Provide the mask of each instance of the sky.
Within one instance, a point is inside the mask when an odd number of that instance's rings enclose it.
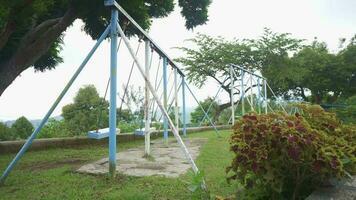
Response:
[[[356,32],[356,0],[271,0],[267,1],[255,0],[212,0],[209,10],[209,21],[204,25],[197,27],[192,31],[184,28],[185,21],[180,14],[180,8],[176,8],[168,17],[160,19],[154,19],[149,33],[162,49],[166,51],[171,58],[176,58],[183,55],[176,47],[193,47],[186,39],[193,38],[198,32],[212,36],[222,36],[228,39],[256,38],[262,34],[264,26],[275,32],[290,32],[294,37],[311,41],[315,37],[327,43],[332,52],[337,52],[340,38],[351,38]],[[11,120],[23,116],[32,119],[38,119],[44,116],[74,72],[95,43],[91,38],[81,31],[82,21],[76,21],[65,33],[63,49],[61,55],[65,61],[54,70],[43,73],[35,72],[33,68],[27,69],[9,86],[0,98],[0,120]],[[110,47],[109,41],[104,41],[54,112],[52,116],[60,115],[62,107],[71,102],[79,88],[89,84],[94,84],[102,97],[108,80]],[[126,82],[132,62],[131,58],[125,46],[121,44],[118,56],[118,88],[122,94],[122,85]],[[200,101],[209,96],[214,96],[218,86],[212,81],[208,81],[202,89],[192,86],[192,90]],[[131,82],[137,86],[143,86],[144,82],[136,68]],[[144,60],[144,45],[142,44],[138,55],[142,64]],[[188,107],[197,106],[192,96],[187,96]],[[154,55],[153,68],[158,68],[158,56]],[[132,39],[131,43],[133,48],[137,48],[138,43],[136,39]],[[153,80],[156,70],[152,69],[151,77]],[[219,98],[223,101],[227,97],[222,94]]]

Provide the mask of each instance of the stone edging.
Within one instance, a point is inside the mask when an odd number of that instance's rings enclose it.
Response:
[[[91,145],[108,144],[108,138],[103,139],[99,140],[91,139],[84,136],[79,137],[59,138],[35,139],[32,144],[28,151],[43,150],[53,148],[61,148],[87,145]],[[21,147],[22,147],[26,140],[19,140],[15,141],[6,141],[0,142],[0,154],[9,153],[14,153],[18,152]],[[124,133],[117,135],[117,139],[118,143],[129,142],[137,140],[142,140],[144,136],[138,136],[132,133]],[[204,127],[193,127],[187,128],[187,133],[191,133],[203,131],[208,130],[213,130],[213,127],[209,126]],[[156,138],[161,135],[162,131],[154,131],[151,135],[152,138]],[[218,130],[228,129],[231,127],[226,125],[224,126],[217,126]]]

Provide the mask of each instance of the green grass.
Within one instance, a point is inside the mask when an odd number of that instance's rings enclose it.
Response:
[[[188,189],[189,183],[192,179],[191,171],[178,178],[150,177],[133,177],[121,175],[114,179],[110,179],[104,176],[95,176],[76,173],[73,170],[84,163],[90,162],[107,156],[108,151],[106,146],[90,146],[73,149],[52,149],[44,151],[28,152],[18,164],[8,178],[5,185],[0,188],[0,199],[85,199],[123,199],[127,200],[154,199],[190,199],[194,198],[192,194]],[[202,147],[200,154],[196,161],[198,168],[205,173],[205,180],[209,190],[212,195],[226,196],[232,196],[236,190],[236,185],[231,185],[226,182],[225,168],[231,163],[232,155],[229,151],[228,139],[231,131],[221,131],[222,138],[217,138],[214,132],[208,131],[193,134],[188,137],[200,137],[208,138],[208,142]],[[0,170],[3,171],[15,154],[0,155]],[[118,144],[119,151],[125,149],[137,146],[142,145],[143,141],[137,141],[132,143]]]

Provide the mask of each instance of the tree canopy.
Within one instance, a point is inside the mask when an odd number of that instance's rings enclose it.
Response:
[[[92,0],[88,1],[82,0],[25,0],[21,1],[7,0],[2,0],[0,6],[0,96],[4,91],[20,73],[30,67],[34,66],[35,70],[42,71],[53,69],[58,65],[56,64],[63,62],[60,52],[62,48],[64,32],[77,18],[84,22],[83,30],[94,39],[98,38],[110,21],[110,9],[104,6],[104,0]],[[174,0],[120,0],[120,4],[140,25],[143,29],[148,30],[151,24],[153,18],[159,18],[168,16],[174,9]],[[186,21],[186,28],[191,29],[198,25],[204,24],[208,19],[207,10],[211,0],[179,0],[178,5],[182,9],[181,13]],[[138,32],[133,26],[124,16],[120,15],[120,22],[126,33],[130,36],[137,34]]]
[[[107,101],[100,97],[96,89],[93,85],[88,85],[79,89],[79,90],[74,98],[74,102],[63,107],[62,110],[62,115],[68,129],[71,133],[71,135],[79,135],[90,130],[93,130],[106,127],[108,126],[108,114],[109,112],[108,107],[109,105]]]
[[[0,141],[4,141],[13,139],[13,136],[12,129],[9,127],[4,123],[0,122]]]
[[[214,80],[230,95],[230,88],[229,65],[232,63],[246,68],[253,71],[260,71],[263,76],[267,78],[269,84],[274,91],[278,96],[282,96],[286,99],[300,99],[320,104],[323,102],[334,102],[339,98],[347,98],[356,92],[356,53],[355,36],[347,45],[344,39],[342,43],[343,47],[336,53],[332,53],[324,42],[317,41],[317,37],[311,44],[306,44],[305,40],[294,38],[290,33],[275,33],[266,28],[264,32],[258,39],[235,39],[230,41],[220,37],[215,38],[205,35],[199,34],[194,38],[188,41],[195,43],[196,48],[179,47],[186,55],[177,59],[177,61],[182,63],[185,67],[189,80],[200,88],[208,78]],[[229,106],[229,102],[220,105],[221,109],[225,109]],[[239,73],[238,69],[234,69],[237,75]],[[237,95],[240,91],[236,87]]]
[[[27,139],[27,137],[31,135],[34,129],[33,125],[32,124],[26,117],[22,116],[23,117],[18,118],[11,127],[11,128],[13,132],[14,136],[23,139]]]

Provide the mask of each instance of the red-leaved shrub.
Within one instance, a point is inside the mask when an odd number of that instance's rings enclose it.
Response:
[[[243,185],[245,189],[241,194],[240,199],[300,199],[304,198],[317,187],[325,183],[331,178],[339,178],[346,177],[351,174],[355,174],[356,150],[355,141],[356,131],[355,127],[342,125],[336,118],[334,114],[325,112],[320,106],[299,105],[301,112],[294,115],[290,115],[283,113],[275,113],[258,115],[253,113],[244,116],[234,125],[230,143],[234,156],[231,166],[226,170],[230,173],[229,181],[234,180],[239,180]],[[252,197],[249,195],[253,193]]]

